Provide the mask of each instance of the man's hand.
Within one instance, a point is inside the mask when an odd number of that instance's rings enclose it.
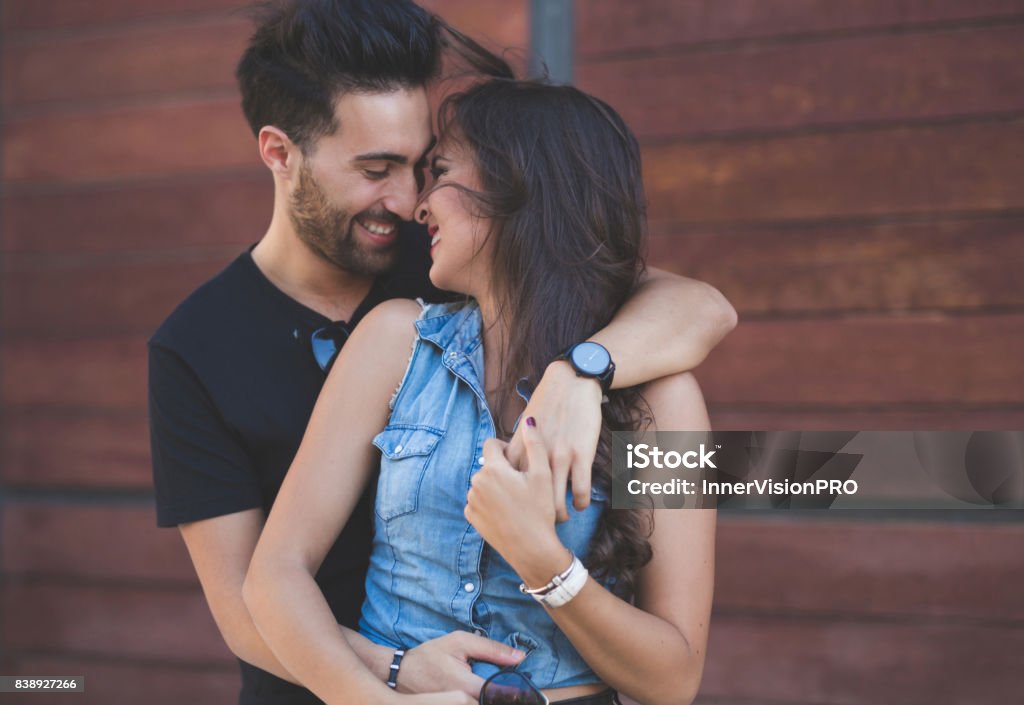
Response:
[[[439,691],[460,691],[476,699],[485,680],[472,673],[469,659],[489,662],[501,666],[515,666],[525,657],[524,653],[504,644],[466,632],[453,632],[424,643],[408,651],[402,661],[397,682],[398,690],[405,693],[431,693]]]
[[[591,493],[591,473],[602,423],[601,404],[603,395],[598,380],[578,377],[568,362],[561,360],[550,364],[532,395],[521,418],[534,417],[548,455],[552,475],[556,520],[561,523],[569,519],[566,503],[567,483],[571,477],[574,508],[579,511],[589,506]],[[520,424],[512,438],[506,453],[509,463],[523,470],[526,454],[523,438],[524,425]]]

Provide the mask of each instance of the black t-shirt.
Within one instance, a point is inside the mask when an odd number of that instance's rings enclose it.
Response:
[[[158,526],[167,527],[256,508],[268,513],[296,452],[325,377],[312,355],[310,334],[332,321],[282,293],[260,272],[248,251],[182,302],[149,340],[149,399],[152,455]],[[315,578],[339,623],[357,628],[372,537],[372,482],[336,543],[327,554]],[[349,321],[354,326],[377,302],[400,297],[444,300],[446,296],[432,287],[427,276],[429,239],[422,228],[409,223],[399,231],[399,259],[393,271],[378,278]],[[243,686],[240,701],[241,705],[320,703],[311,693],[240,660]]]

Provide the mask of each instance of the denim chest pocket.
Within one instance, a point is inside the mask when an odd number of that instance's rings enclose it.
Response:
[[[382,458],[375,505],[375,511],[380,518],[386,521],[417,511],[420,491],[426,468],[444,432],[429,426],[415,425],[395,425],[387,427],[373,439],[373,444],[382,452]]]

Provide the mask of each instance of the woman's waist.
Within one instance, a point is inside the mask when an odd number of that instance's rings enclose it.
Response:
[[[608,702],[611,702],[610,698],[611,692],[605,684],[601,683],[588,684],[556,688],[541,689],[552,705],[556,705],[556,703],[565,703],[565,705],[577,705],[567,701],[578,701],[583,698],[587,698],[587,700],[577,704],[580,705],[589,705],[590,700],[588,696],[593,696],[607,692],[609,695]]]

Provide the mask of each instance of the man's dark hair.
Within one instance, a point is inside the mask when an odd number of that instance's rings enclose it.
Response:
[[[334,101],[344,92],[383,92],[423,86],[440,72],[442,49],[450,47],[476,70],[491,76],[511,76],[509,65],[410,0],[277,0],[254,7],[257,27],[235,73],[242,93],[242,110],[255,135],[267,124],[279,128],[306,153],[320,136],[334,133],[339,127],[335,120]]]

